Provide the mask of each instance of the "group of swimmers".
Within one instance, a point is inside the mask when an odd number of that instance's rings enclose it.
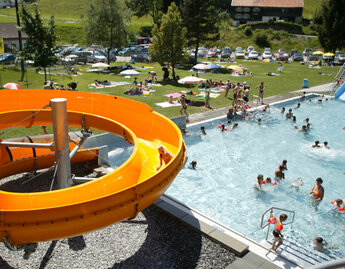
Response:
[[[262,185],[266,185],[264,184],[271,185],[276,185],[281,181],[279,180],[285,179],[285,175],[283,171],[286,170],[287,170],[287,160],[283,160],[281,164],[279,165],[274,174],[275,176],[274,181],[269,177],[268,176],[265,180],[264,177],[261,173],[257,176],[257,180],[255,186],[257,189],[263,191]]]

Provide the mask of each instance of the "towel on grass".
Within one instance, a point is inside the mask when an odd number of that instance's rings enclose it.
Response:
[[[181,106],[181,104],[177,102],[172,104],[167,101],[159,103],[155,103],[155,105],[159,106],[164,108],[169,107]]]

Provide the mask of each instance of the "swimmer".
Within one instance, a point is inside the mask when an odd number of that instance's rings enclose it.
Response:
[[[322,102],[322,99],[318,99],[317,102],[319,104],[323,103]]]
[[[307,123],[309,123],[309,118],[305,118],[304,121]]]
[[[257,180],[255,186],[257,189],[263,191],[262,186],[262,184],[261,186],[263,180],[263,176],[264,175],[260,174],[257,176]]]
[[[328,142],[326,141],[324,141],[323,146],[324,148],[329,149],[331,148],[328,146]]]
[[[306,92],[305,91],[301,94],[300,95],[300,100],[303,101],[304,101]]]
[[[263,110],[263,112],[265,112],[269,110],[270,108],[269,104],[265,105],[265,106]]]
[[[191,170],[196,170],[196,168],[197,162],[195,161],[191,161],[193,162],[189,163],[188,168],[193,169]]]
[[[233,127],[232,125],[232,130],[233,130],[238,127],[238,123],[234,123]]]
[[[205,133],[205,128],[206,127],[202,126],[200,128],[203,135],[207,135],[206,131]]]
[[[293,116],[292,118],[292,122],[296,122],[296,116]]]
[[[285,111],[285,107],[282,107],[280,111],[282,113],[286,112]],[[345,128],[345,127],[344,126],[344,128]]]
[[[222,124],[220,130],[221,128],[221,132],[227,131],[227,127],[226,129],[224,124]]]
[[[316,141],[315,142],[312,146],[312,148],[320,148],[319,141],[318,140]]]
[[[158,147],[159,157],[160,163],[159,167],[156,168],[156,170],[158,170],[162,167],[163,163],[168,164],[171,160],[173,157],[163,146],[159,146],[161,147]]]
[[[345,200],[340,199],[336,199],[331,202],[334,206],[334,207],[340,211],[345,211]]]
[[[320,177],[316,179],[316,183],[313,188],[307,195],[312,194],[313,194],[313,199],[317,201],[321,201],[323,199],[324,193],[324,189],[322,185],[323,181]]]
[[[275,180],[278,181],[286,178],[285,177],[285,176],[283,172],[284,171],[284,167],[283,165],[279,165],[278,169],[275,172]]]
[[[311,126],[309,122],[308,122],[306,126],[307,130],[310,130]]]
[[[308,132],[307,127],[306,125],[303,125],[301,129],[297,131],[301,133],[305,133],[306,134]]]
[[[296,108],[296,109],[300,108],[300,103],[297,103]]]
[[[328,249],[337,249],[339,248],[335,245],[331,246],[326,246],[329,244],[321,237],[316,237],[313,241],[314,246],[314,250],[321,252],[325,252]]]
[[[289,109],[289,110],[286,114],[286,119],[291,119],[293,115],[292,110],[293,109]]]
[[[285,167],[284,168],[283,170],[288,170],[287,167],[287,160],[283,160],[281,165]]]
[[[269,177],[268,177],[262,181],[261,180],[261,184],[266,184],[277,185],[277,182],[272,182],[272,179]]]
[[[287,220],[288,216],[285,214],[281,214],[278,221],[277,219],[273,224],[275,224],[275,228],[273,231],[274,240],[273,240],[271,249],[277,253],[277,250],[279,246],[283,244],[283,236],[281,233],[281,232],[283,229],[283,222]],[[274,219],[273,214],[273,209],[271,209],[270,214],[270,220],[273,219]],[[279,243],[276,245],[277,241]]]
[[[259,118],[258,121],[258,125],[261,125],[261,118]]]
[[[190,135],[191,133],[184,128],[181,128],[181,131],[182,135]]]

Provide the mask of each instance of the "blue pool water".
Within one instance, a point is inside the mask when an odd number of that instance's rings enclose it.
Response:
[[[331,250],[332,254],[341,257],[345,257],[345,231],[340,230],[345,223],[345,215],[334,210],[331,204],[332,200],[338,198],[345,199],[345,131],[341,128],[345,126],[345,103],[341,101],[332,99],[322,104],[316,104],[316,98],[313,102],[305,101],[301,103],[301,108],[295,110],[296,102],[292,102],[284,107],[293,109],[293,113],[297,118],[297,123],[293,124],[290,120],[286,120],[284,115],[280,113],[281,104],[271,108],[269,112],[254,112],[250,120],[237,121],[240,127],[232,131],[220,132],[218,125],[226,122],[225,119],[218,120],[189,127],[190,135],[185,137],[187,148],[188,162],[196,159],[198,170],[183,168],[169,189],[167,194],[225,225],[259,242],[265,238],[266,230],[260,230],[260,222],[263,212],[272,206],[295,211],[295,222],[291,225],[284,226],[283,234],[287,237],[296,237],[304,242],[307,246],[312,247],[312,239],[319,235],[324,238],[331,244],[339,245],[339,250]],[[253,189],[258,173],[274,178],[274,172],[283,159],[287,160],[288,170],[284,172],[286,179],[277,186],[262,186],[267,191],[263,192]],[[306,193],[311,191],[317,177],[322,177],[325,191],[324,199],[317,206]],[[301,127],[306,116],[310,119],[311,127],[310,133],[305,135],[294,129],[294,125]],[[311,146],[315,140],[327,141],[331,149],[320,148],[315,150]],[[302,178],[304,184],[298,189],[288,187],[298,178]],[[201,135],[200,129],[201,125],[205,126],[207,136]],[[262,118],[262,125],[257,124],[257,118]]]

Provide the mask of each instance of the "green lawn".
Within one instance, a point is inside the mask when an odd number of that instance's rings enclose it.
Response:
[[[238,63],[248,68],[250,72],[254,72],[252,76],[238,77],[234,77],[229,74],[217,74],[213,73],[199,74],[202,78],[225,81],[229,79],[233,82],[241,82],[246,81],[253,89],[262,81],[266,84],[265,97],[291,92],[302,88],[303,79],[308,78],[310,87],[330,82],[333,80],[339,68],[323,67],[320,69],[312,69],[307,66],[296,63],[285,64],[283,72],[278,76],[268,76],[264,73],[275,72],[278,66],[276,63],[249,62],[239,60]],[[118,81],[125,81],[132,82],[134,78],[128,79],[118,75],[106,74],[85,73],[87,66],[81,66],[80,71],[84,74],[79,76],[61,76],[51,75],[47,78],[59,83],[65,85],[72,81],[78,82],[78,90],[83,91],[121,96],[137,100],[148,104],[155,110],[169,117],[171,117],[179,115],[179,107],[163,108],[155,105],[155,103],[165,101],[169,98],[162,96],[165,94],[177,92],[184,90],[193,90],[197,91],[197,86],[186,86],[172,82],[167,83],[160,81],[163,87],[154,87],[155,92],[151,95],[147,97],[143,96],[129,96],[123,93],[132,87],[131,85],[100,89],[88,89],[88,85],[92,83],[95,79],[99,80]],[[20,71],[1,67],[1,83],[14,82],[18,83],[23,88],[35,89],[35,88],[43,88],[44,76],[36,73],[34,68],[30,68],[27,74],[27,81],[20,82]],[[138,77],[138,81],[144,81],[147,77],[148,70],[154,70],[158,73],[158,78],[162,80],[163,72],[159,64],[144,64],[153,68],[142,71]],[[224,98],[224,92],[219,97],[211,100],[211,107],[217,108],[231,105],[231,100]],[[188,111],[192,114],[209,110],[203,106],[191,106]],[[192,74],[187,70],[177,70],[177,73],[181,78]],[[57,70],[51,70],[52,73],[65,72],[62,66]],[[187,96],[193,100],[199,99],[194,96]],[[327,74],[332,72],[331,76],[319,74],[322,73]],[[256,89],[250,94],[257,94]],[[140,63],[134,66],[141,67]]]
[[[315,13],[315,10],[321,7],[323,0],[304,0],[304,6],[303,13],[303,17],[307,19],[312,19]]]

